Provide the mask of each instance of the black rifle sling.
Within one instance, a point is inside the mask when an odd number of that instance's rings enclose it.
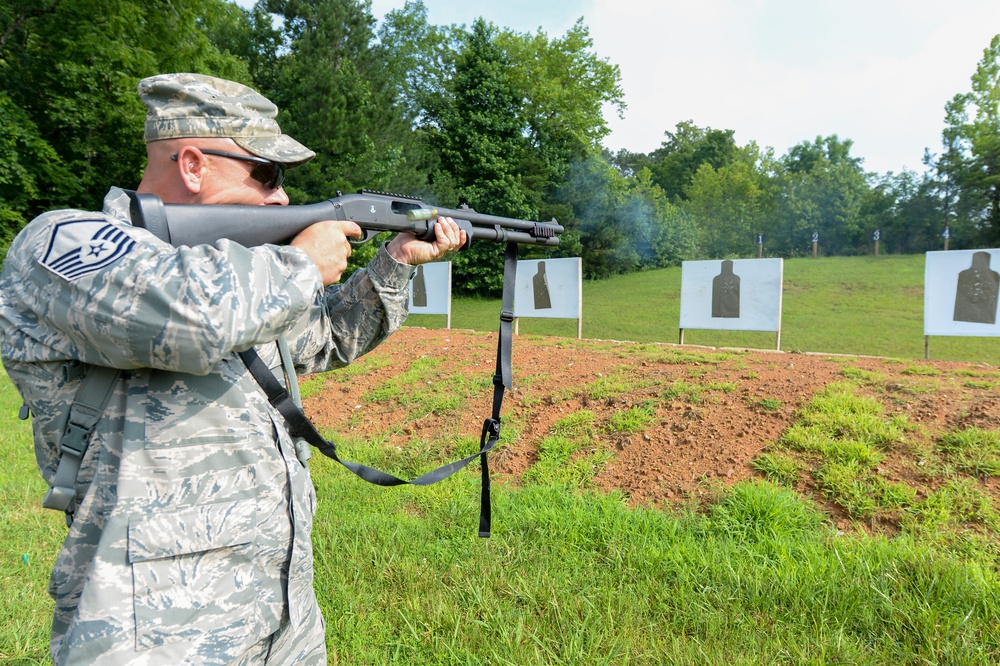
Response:
[[[517,243],[508,243],[505,258],[501,320],[497,354],[497,365],[494,383],[493,416],[484,422],[479,452],[448,464],[408,481],[366,465],[342,460],[337,453],[335,443],[324,438],[293,400],[286,389],[252,348],[239,354],[253,377],[264,391],[269,401],[285,419],[290,435],[306,440],[323,454],[338,462],[363,480],[379,486],[416,485],[429,485],[447,478],[479,456],[481,460],[482,476],[481,507],[479,537],[490,537],[491,519],[490,482],[487,456],[500,438],[500,413],[505,387],[511,387],[511,358],[514,286],[517,258]]]
[[[491,526],[490,480],[487,453],[493,449],[499,438],[501,422],[501,411],[505,388],[512,388],[512,374],[511,365],[514,312],[513,307],[517,260],[517,243],[509,242],[506,246],[504,262],[504,271],[501,312],[497,351],[496,372],[493,379],[494,389],[492,417],[485,420],[481,438],[482,455],[481,460],[482,480],[481,484],[482,492],[479,536],[485,538],[490,536]]]

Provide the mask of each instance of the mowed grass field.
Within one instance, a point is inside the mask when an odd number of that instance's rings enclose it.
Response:
[[[761,477],[726,489],[712,488],[704,499],[668,509],[632,508],[617,494],[600,493],[553,468],[516,487],[494,484],[494,516],[502,516],[489,540],[478,539],[473,524],[478,505],[479,474],[474,465],[445,482],[421,489],[381,489],[360,482],[333,462],[316,455],[310,463],[321,503],[315,522],[316,588],[326,618],[330,664],[637,664],[1000,664],[1000,517],[979,477],[1000,474],[1000,433],[964,430],[932,452],[942,488],[919,502],[900,488],[883,488],[878,500],[904,507],[901,528],[895,535],[839,531],[815,500],[794,491],[782,478],[803,471],[790,468],[790,453],[808,449],[834,489],[870,475],[898,423],[858,397],[848,381],[819,396],[799,413],[800,423],[755,464]],[[922,358],[922,257],[786,261],[783,349]],[[62,517],[39,506],[46,487],[36,472],[28,425],[15,417],[20,400],[4,374],[0,378],[0,664],[46,664],[51,604],[46,592],[49,571],[66,529]],[[584,284],[585,337],[676,342],[680,269]],[[398,454],[373,441],[342,441],[352,458],[406,474],[425,470],[475,442],[428,442],[406,454],[402,471]],[[931,340],[931,357],[998,364],[996,340]],[[499,302],[461,301],[455,304],[454,327],[494,330]],[[774,335],[689,332],[686,343],[770,348]],[[521,332],[576,336],[575,322],[521,321]],[[553,433],[567,438],[573,428],[570,415],[553,425]]]
[[[891,255],[883,256],[790,259],[784,261],[781,350],[909,358],[924,358],[924,255]],[[677,267],[627,275],[603,281],[583,281],[583,338],[677,343],[679,336],[681,269]],[[972,361],[1000,365],[1000,338],[954,337],[930,337],[929,352],[930,359]],[[452,305],[452,327],[486,331],[496,330],[499,320],[500,300],[455,298]],[[686,330],[684,344],[775,349],[775,334],[770,332]],[[576,320],[519,319],[519,333],[577,337]],[[442,329],[447,319],[442,315],[413,315],[407,324]]]

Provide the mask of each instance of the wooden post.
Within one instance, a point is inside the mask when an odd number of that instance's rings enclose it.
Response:
[[[874,254],[877,258],[879,256],[880,232],[880,230],[876,229],[873,235],[874,245]]]

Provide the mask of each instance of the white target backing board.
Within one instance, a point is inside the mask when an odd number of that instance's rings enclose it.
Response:
[[[519,260],[517,263],[514,300],[514,318],[561,318],[578,320],[578,338],[582,331],[582,260],[578,257],[535,260]]]
[[[410,314],[443,314],[448,316],[448,325],[450,329],[451,303],[451,262],[433,262],[417,266],[416,270],[410,281],[408,305]]]
[[[927,252],[925,263],[924,294],[924,336],[979,336],[983,337],[1000,336],[1000,323],[998,319],[998,298],[1000,294],[1000,249],[960,250]]]
[[[780,331],[782,297],[783,259],[767,259],[718,260],[710,261],[686,261],[682,263],[680,329],[744,330],[749,331]]]

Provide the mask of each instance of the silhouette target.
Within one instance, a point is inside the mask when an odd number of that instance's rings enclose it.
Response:
[[[720,274],[713,279],[712,288],[712,318],[740,318],[740,277],[733,273],[733,262],[729,260],[723,260]]]
[[[996,324],[998,296],[1000,292],[1000,274],[990,269],[990,254],[986,252],[974,252],[971,267],[959,272],[953,320],[966,322]]]

